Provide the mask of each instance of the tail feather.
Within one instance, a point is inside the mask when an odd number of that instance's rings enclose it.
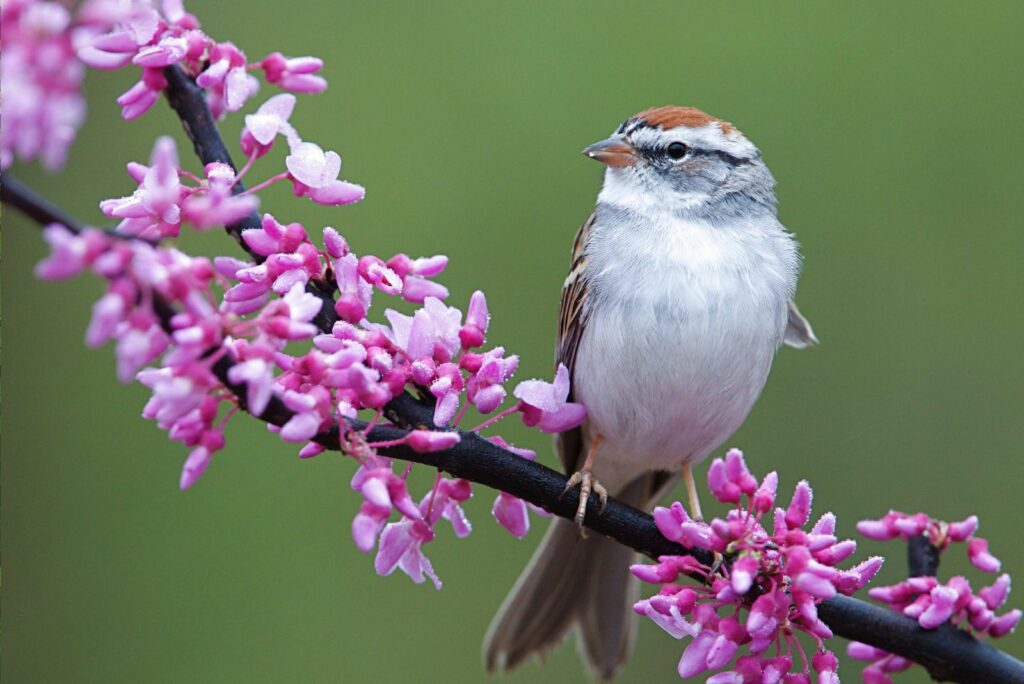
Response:
[[[627,570],[637,554],[608,538],[593,535],[583,540],[573,522],[557,518],[551,524],[537,551],[501,606],[489,629],[484,641],[484,658],[488,672],[513,669],[531,656],[541,657],[560,643],[572,627],[577,627],[581,654],[589,669],[601,680],[611,679],[619,671],[631,652],[636,626],[631,609],[639,594],[639,583]],[[670,479],[663,474],[648,473],[633,481],[615,496],[620,500],[641,508],[649,507]]]

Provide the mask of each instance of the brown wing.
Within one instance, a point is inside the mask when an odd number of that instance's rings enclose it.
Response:
[[[573,378],[576,354],[586,321],[587,280],[585,276],[586,257],[584,253],[589,234],[596,219],[594,212],[580,228],[576,235],[573,248],[571,267],[562,289],[560,306],[557,341],[556,362],[565,364]]]
[[[596,220],[595,212],[582,225],[576,235],[573,247],[571,267],[562,290],[558,326],[558,332],[556,350],[556,364],[564,363],[569,371],[573,387],[575,383],[574,371],[577,350],[586,323],[588,284],[585,275],[585,247],[591,230]],[[556,446],[561,461],[568,474],[577,470],[583,458],[584,442],[581,426],[555,436]]]

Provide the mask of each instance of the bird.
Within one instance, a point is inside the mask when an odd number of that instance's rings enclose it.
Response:
[[[775,355],[783,343],[801,349],[818,343],[813,328],[793,302],[801,263],[797,242],[778,220],[774,179],[757,148],[732,124],[693,107],[664,106],[643,110],[620,125],[611,136],[584,149],[584,155],[606,166],[594,211],[577,232],[560,302],[556,359],[570,371],[572,400],[585,405],[588,419],[580,426],[556,436],[556,449],[572,486],[580,486],[580,501],[575,521],[555,518],[536,552],[500,607],[484,639],[484,661],[489,672],[510,670],[534,655],[541,658],[575,628],[584,665],[597,680],[613,679],[627,660],[635,638],[636,621],[631,608],[639,596],[639,583],[628,571],[637,554],[607,537],[581,534],[588,497],[609,497],[648,511],[683,476],[693,518],[702,519],[692,468],[722,445],[742,425],[764,387]]]

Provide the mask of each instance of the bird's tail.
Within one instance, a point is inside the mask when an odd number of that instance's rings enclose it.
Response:
[[[573,522],[555,518],[528,565],[506,598],[490,626],[484,641],[484,659],[488,671],[511,670],[532,655],[542,656],[560,643],[570,629],[577,627],[581,655],[590,670],[602,680],[612,679],[631,653],[636,627],[632,607],[639,595],[639,582],[629,572],[629,565],[637,560],[635,552],[608,538],[594,534],[583,540]],[[646,510],[661,491],[666,477],[650,472],[627,485],[615,498]]]

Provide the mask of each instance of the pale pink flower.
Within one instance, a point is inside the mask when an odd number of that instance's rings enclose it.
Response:
[[[240,145],[247,156],[261,157],[268,152],[279,134],[285,136],[291,146],[301,142],[296,131],[288,121],[296,105],[296,98],[289,94],[279,94],[270,98],[260,106],[254,114],[246,115],[240,141]]]
[[[188,194],[181,204],[182,218],[199,230],[232,225],[255,211],[260,203],[256,195],[237,195],[232,192],[236,179],[234,170],[227,164],[216,162],[206,165],[204,169],[206,180],[203,186]]]
[[[53,223],[43,228],[43,236],[50,249],[50,254],[35,266],[35,276],[45,280],[62,280],[76,275],[93,264],[109,246],[109,238],[100,231],[93,229],[87,229],[78,234],[74,233],[61,224]]]
[[[85,117],[86,107],[80,89],[85,68],[77,60],[72,39],[72,18],[69,10],[58,2],[6,2],[0,15],[0,32],[3,36],[3,49],[0,67],[0,170],[6,170],[16,157],[26,162],[38,158],[46,169],[55,171],[64,165],[68,149]]]
[[[151,155],[149,167],[136,166],[131,169],[136,175],[144,170],[144,175],[137,190],[130,196],[117,199],[108,199],[100,203],[101,210],[109,217],[122,219],[117,230],[128,235],[155,239],[178,236],[181,226],[181,203],[186,195],[179,180],[177,148],[172,138],[165,136],[156,141]]]
[[[366,190],[361,186],[337,179],[342,165],[340,156],[331,150],[326,152],[315,143],[300,142],[292,146],[291,153],[286,158],[286,166],[293,183],[293,191],[296,196],[307,196],[318,204],[331,205],[349,204],[363,199]]]

